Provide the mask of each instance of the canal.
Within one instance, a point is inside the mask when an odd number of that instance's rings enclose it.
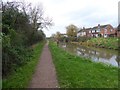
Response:
[[[89,58],[94,61],[96,62],[100,62],[110,65],[118,67],[120,64],[120,59],[119,61],[118,57],[119,59],[118,52],[117,50],[112,50],[103,48],[99,48],[91,47],[83,46],[72,44],[64,43],[60,43],[60,45],[59,46],[68,52],[72,54],[87,58]]]

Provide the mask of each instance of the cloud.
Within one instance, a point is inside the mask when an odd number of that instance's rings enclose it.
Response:
[[[44,30],[47,35],[48,36],[52,36],[50,35],[58,31],[62,33],[65,33],[66,31],[65,27],[69,25],[70,24],[74,24],[79,27],[84,27],[82,26],[88,27],[92,27],[97,25],[98,24],[110,24],[114,26],[117,26],[118,22],[118,1],[120,0],[25,0],[26,2],[30,2],[34,4],[35,5],[41,2],[42,2],[44,10],[45,10],[45,15],[53,18],[53,22],[56,24],[49,30],[50,31]]]
[[[90,3],[90,5],[87,5],[83,8],[79,10],[75,11],[74,11],[67,13],[66,18],[67,16],[69,17],[69,21],[76,22],[82,25],[84,24],[84,25],[88,23],[90,27],[91,24],[106,23],[104,22],[108,23],[107,22],[116,25],[113,23],[117,23],[117,2],[116,2],[113,4],[107,4],[106,6],[106,2],[104,5],[103,1],[100,3],[96,3],[97,2],[99,1],[96,0],[96,2],[95,3],[95,4]],[[111,8],[110,6],[112,6],[112,9]],[[113,8],[114,7],[116,6],[116,8]],[[93,0],[91,0],[93,1],[95,0]],[[106,7],[107,6],[109,7]]]

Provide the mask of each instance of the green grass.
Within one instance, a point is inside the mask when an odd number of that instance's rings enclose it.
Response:
[[[66,52],[60,48],[54,43],[50,42],[49,46],[51,51],[54,63],[56,68],[57,78],[59,82],[60,88],[117,88],[118,86],[118,69],[117,67],[107,66],[101,63],[97,63],[93,62],[88,59],[82,58],[81,57],[72,55]]]
[[[118,41],[119,39],[115,37],[114,38],[112,37],[110,38],[93,38],[87,41],[89,43],[91,43],[96,46],[107,48],[114,49],[118,49]]]
[[[33,51],[33,57],[31,57],[31,60],[25,65],[20,68],[18,68],[16,72],[15,72],[6,79],[3,80],[3,87],[1,88],[26,88],[28,85],[31,79],[34,72],[40,56],[41,52],[45,42],[41,42],[37,44],[36,44]]]

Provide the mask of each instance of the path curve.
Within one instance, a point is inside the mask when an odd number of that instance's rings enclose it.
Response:
[[[36,70],[34,74],[31,82],[30,83],[29,88],[58,88],[58,83],[56,75],[56,71],[53,63],[51,54],[48,46],[48,42],[47,42],[44,47],[42,53],[38,64]]]

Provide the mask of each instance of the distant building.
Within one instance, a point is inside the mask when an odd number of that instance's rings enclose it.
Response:
[[[97,24],[99,25],[92,28],[84,28],[79,31],[78,32],[77,37],[116,37],[117,36],[117,32],[116,31],[110,24],[104,25]]]
[[[91,28],[87,28],[83,27],[83,30],[82,28],[79,32],[78,30],[77,37],[91,37]]]
[[[93,27],[91,30],[91,36],[94,37],[99,37],[102,26],[101,28],[100,24],[98,24],[98,26]]]
[[[104,37],[116,37],[117,35],[117,33],[115,29],[109,24],[107,25],[100,26],[102,27],[101,30],[100,34]]]
[[[117,31],[117,37],[120,37],[120,24],[119,24],[116,31]]]
[[[91,32],[92,28],[88,28],[84,29],[86,30],[86,36],[88,37],[92,37],[92,33]]]

